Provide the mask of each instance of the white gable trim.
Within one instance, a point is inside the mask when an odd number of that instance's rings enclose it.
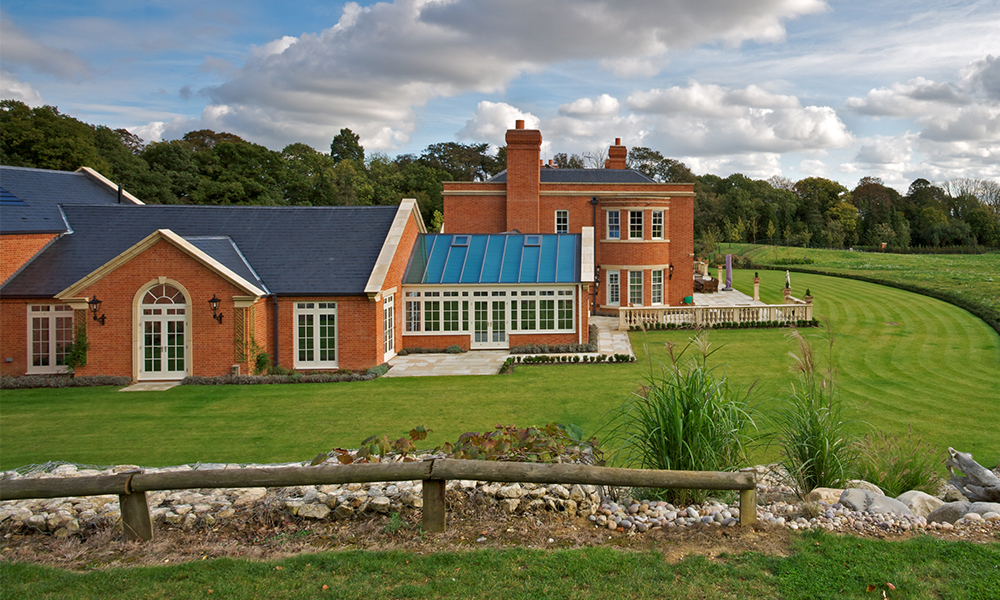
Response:
[[[265,292],[169,229],[159,229],[92,272],[56,295],[60,299],[68,300],[78,295],[80,291],[93,284],[145,251],[161,240],[167,241],[194,258],[223,278],[229,281],[248,295],[254,296],[258,298],[264,296]]]
[[[411,214],[413,215],[417,223],[419,233],[426,233],[426,227],[423,221],[419,208],[415,199],[403,199],[400,204],[365,288],[365,292],[372,301],[378,301],[393,259],[398,249]]]

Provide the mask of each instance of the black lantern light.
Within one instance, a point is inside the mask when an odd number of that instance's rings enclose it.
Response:
[[[671,262],[669,265],[668,271],[668,280],[672,280],[672,276],[674,271],[674,266]]]
[[[223,319],[223,315],[218,312],[221,301],[213,292],[213,297],[209,301],[209,303],[213,313],[213,317],[217,322],[221,324]]]
[[[99,311],[102,304],[101,300],[97,299],[96,294],[87,303],[92,313],[93,319],[103,325],[105,324],[105,320],[106,316],[102,313],[100,317],[96,316]]]

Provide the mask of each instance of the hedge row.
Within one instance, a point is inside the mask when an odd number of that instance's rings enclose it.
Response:
[[[590,353],[598,351],[599,333],[599,328],[593,324],[588,327],[588,343],[584,344],[575,343],[567,344],[536,344],[532,343],[515,346],[510,348],[509,352],[512,354],[548,354],[571,353]]]
[[[291,375],[266,375],[262,376],[244,375],[202,376],[188,376],[181,381],[182,385],[250,385],[273,384],[318,383],[327,383],[361,381],[367,381],[375,379],[378,375],[370,373],[323,373],[307,374],[295,373]]]
[[[452,354],[460,354],[465,352],[459,345],[452,345],[446,348],[434,348],[410,347],[401,349],[397,354],[400,356],[405,356],[411,354],[439,354],[443,353]]]
[[[818,319],[814,318],[810,320],[782,321],[771,321],[719,322],[711,325],[710,329],[745,329],[795,327],[803,328],[808,327],[819,327],[820,323]],[[645,331],[662,330],[686,330],[705,329],[710,327],[686,323],[681,324],[667,323],[652,323],[645,326]],[[643,325],[632,325],[629,330],[634,332],[644,330]]]
[[[106,386],[125,387],[131,385],[132,381],[130,377],[116,376],[85,376],[71,377],[67,375],[26,375],[17,377],[7,376],[0,377],[0,389],[60,388]]]

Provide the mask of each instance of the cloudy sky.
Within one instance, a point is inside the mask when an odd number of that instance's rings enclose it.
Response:
[[[62,1],[4,0],[0,12],[0,97],[51,105],[86,122],[128,128],[148,141],[174,138],[201,127],[231,132],[274,149],[299,141],[325,151],[342,126],[357,132],[368,152],[418,153],[429,144],[444,141],[503,143],[503,133],[519,117],[543,131],[543,153],[601,153],[619,136],[627,146],[646,146],[687,163],[696,173],[742,173],[755,178],[824,176],[852,187],[862,176],[875,175],[902,191],[918,176],[938,182],[960,176],[1000,180],[1000,2],[993,0],[399,0],[378,3],[305,0],[283,3],[254,0]]]

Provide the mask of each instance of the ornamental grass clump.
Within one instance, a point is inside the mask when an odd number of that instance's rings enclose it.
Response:
[[[873,432],[862,437],[858,442],[859,459],[854,472],[855,477],[877,485],[887,496],[894,497],[911,490],[917,490],[932,494],[936,491],[940,478],[938,470],[945,460],[945,452],[913,436],[912,425],[905,438],[881,432]]]
[[[659,374],[651,368],[647,384],[626,401],[615,418],[608,437],[621,444],[615,460],[624,466],[651,469],[713,471],[726,471],[745,466],[747,462],[747,450],[756,428],[750,403],[751,389],[744,391],[732,387],[726,376],[707,366],[707,359],[715,351],[709,351],[706,333],[699,333],[675,359],[672,345],[668,343],[671,365],[660,365]],[[708,494],[703,490],[670,490],[643,490],[644,497],[653,497],[671,502],[702,501]],[[682,362],[682,356],[693,344],[700,353],[700,359]]]
[[[796,493],[801,497],[817,487],[838,488],[848,480],[857,455],[854,439],[848,432],[849,421],[845,417],[847,407],[840,398],[834,384],[832,363],[825,375],[817,372],[812,345],[796,330],[792,330],[788,337],[799,343],[799,354],[790,353],[795,360],[793,368],[799,379],[798,385],[792,384],[784,409],[779,412],[778,435],[783,467],[787,470]],[[832,351],[833,335],[828,332],[829,347]]]

